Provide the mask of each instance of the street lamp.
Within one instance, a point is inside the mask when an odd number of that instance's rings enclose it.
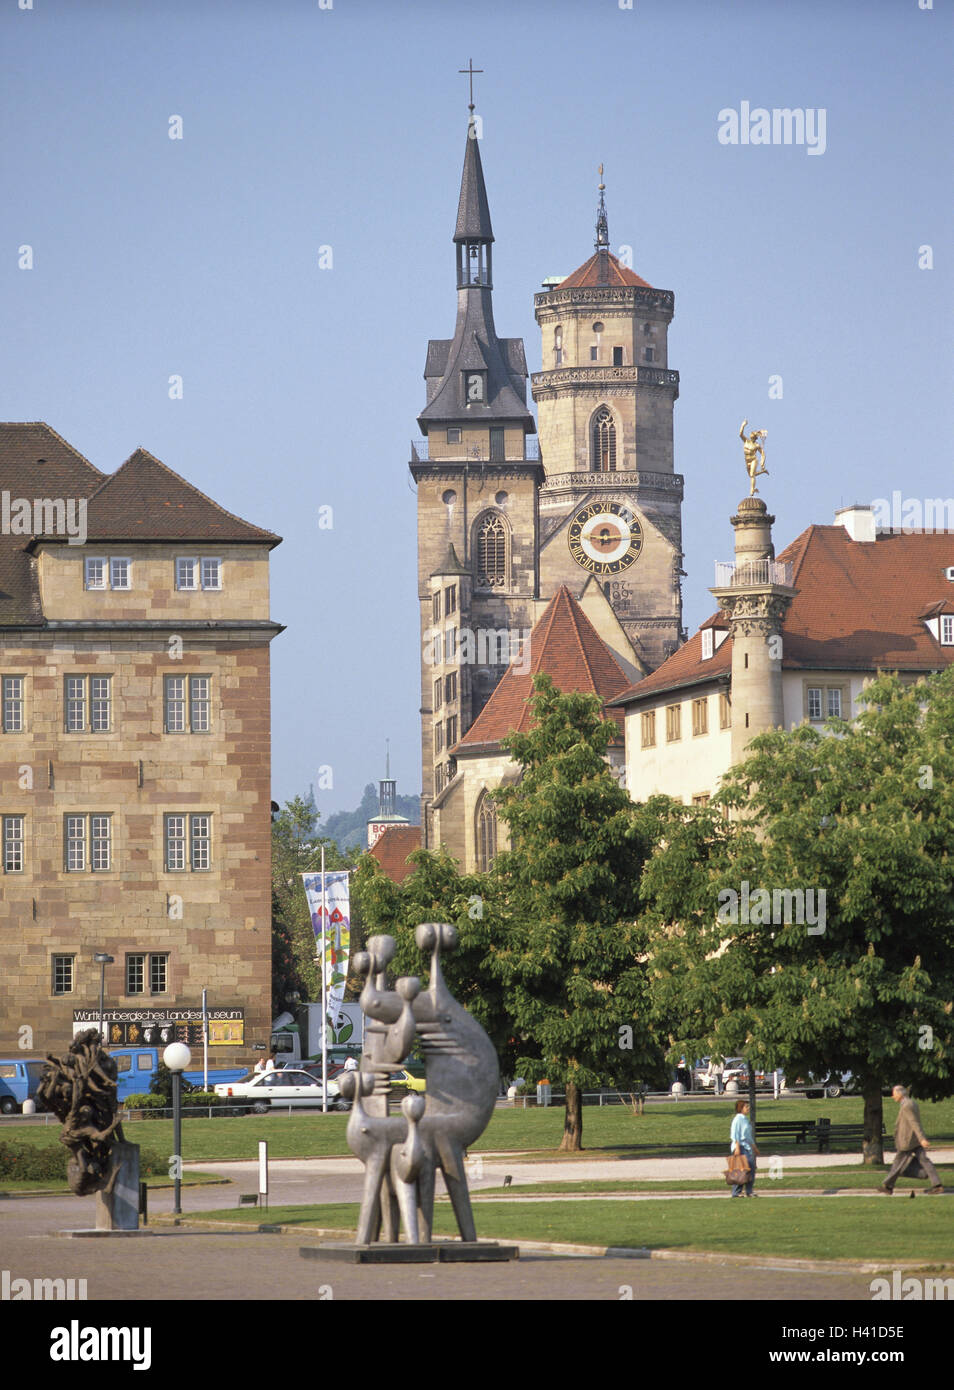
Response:
[[[94,954],[94,961],[100,965],[101,972],[99,1009],[100,1025],[100,1039],[101,1045],[105,1045],[107,1041],[105,1034],[104,1011],[104,998],[105,968],[107,964],[114,963],[114,957],[106,953],[100,952]]]
[[[163,1061],[173,1077],[174,1171],[174,1215],[181,1215],[181,1075],[191,1060],[191,1052],[184,1043],[171,1043],[163,1051]]]

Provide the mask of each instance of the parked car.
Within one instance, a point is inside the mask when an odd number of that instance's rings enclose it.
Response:
[[[797,1077],[791,1084],[791,1089],[803,1089],[807,1098],[835,1098],[851,1088],[852,1077],[850,1072],[827,1071],[829,1072],[809,1073],[803,1077]]]
[[[215,1093],[223,1098],[251,1105],[254,1113],[265,1114],[270,1107],[322,1108],[323,1094],[321,1079],[297,1069],[285,1068],[261,1073],[247,1081],[220,1083],[215,1086]],[[348,1104],[341,1096],[336,1082],[328,1080],[328,1101],[330,1109],[348,1109]]]
[[[413,1064],[398,1069],[391,1073],[390,1080],[392,1089],[398,1090],[424,1092],[426,1088],[425,1072],[423,1068]]]

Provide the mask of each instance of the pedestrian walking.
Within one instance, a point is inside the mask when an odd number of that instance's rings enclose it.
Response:
[[[744,1155],[749,1165],[749,1174],[745,1183],[733,1184],[731,1197],[755,1197],[753,1189],[756,1175],[756,1158],[760,1152],[755,1142],[754,1130],[749,1114],[751,1103],[747,1100],[738,1100],[736,1105],[730,1131],[730,1153],[734,1155]]]
[[[943,1193],[944,1189],[937,1172],[926,1151],[930,1144],[921,1127],[918,1103],[911,1099],[906,1088],[896,1084],[892,1090],[892,1098],[900,1105],[894,1132],[895,1157],[892,1167],[878,1190],[892,1196],[897,1179],[904,1175],[926,1178],[931,1185],[926,1191],[933,1195]]]
[[[715,1096],[722,1096],[723,1089],[724,1062],[720,1059],[713,1059],[710,1064],[710,1072],[713,1078]]]

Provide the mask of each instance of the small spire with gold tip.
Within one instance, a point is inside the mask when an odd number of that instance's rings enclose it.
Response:
[[[602,162],[598,167],[600,182],[598,187],[600,196],[598,210],[596,228],[596,250],[607,249],[609,245],[608,224],[604,195],[605,191],[605,185],[602,180],[604,168]]]

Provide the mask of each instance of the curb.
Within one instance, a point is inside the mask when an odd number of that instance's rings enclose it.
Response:
[[[7,1200],[26,1199],[38,1197],[77,1197],[69,1188],[65,1190],[59,1189],[40,1189],[32,1191],[12,1192],[0,1191],[0,1200]],[[204,1181],[191,1181],[184,1177],[181,1181],[181,1185],[195,1188],[216,1185],[232,1185],[232,1179],[221,1177],[211,1177]],[[173,1180],[169,1182],[152,1186],[147,1183],[147,1190],[151,1192],[160,1192],[173,1191]]]
[[[528,1241],[508,1238],[509,1243],[516,1245],[521,1254],[548,1254],[579,1257],[654,1260],[817,1272],[875,1274],[896,1269],[907,1271],[928,1270],[954,1271],[954,1264],[894,1261],[890,1265],[883,1262],[823,1261],[781,1256],[744,1255],[726,1252],[688,1251],[665,1248],[608,1247],[565,1243]],[[354,1229],[322,1228],[307,1226],[221,1221],[194,1221],[162,1215],[153,1223],[197,1229],[243,1231],[253,1234],[293,1235],[335,1240],[353,1238]]]

